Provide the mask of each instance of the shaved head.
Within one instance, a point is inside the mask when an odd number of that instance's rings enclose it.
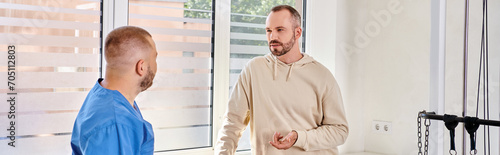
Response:
[[[134,83],[135,90],[143,91],[151,87],[157,70],[157,65],[156,60],[158,53],[157,53],[155,44],[150,33],[141,28],[132,26],[125,26],[112,30],[105,39],[105,58],[107,63],[106,66],[106,78],[110,81],[125,80],[125,81]]]
[[[105,41],[105,57],[107,64],[107,69],[117,70],[121,70],[129,68],[133,65],[140,59],[146,59],[149,57],[147,56],[155,47],[153,40],[152,42],[151,34],[145,30],[141,28],[132,26],[125,26],[115,29],[108,34]]]
[[[283,10],[287,10],[290,14],[292,17],[291,19],[290,17],[290,22],[293,24],[293,28],[296,28],[301,26],[301,17],[298,11],[292,7],[288,5],[280,5],[273,7],[271,10],[271,12],[277,12]]]

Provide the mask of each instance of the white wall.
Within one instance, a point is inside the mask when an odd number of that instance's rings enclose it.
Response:
[[[366,151],[387,154],[416,154],[416,117],[419,110],[428,108],[429,84],[429,44],[430,6],[429,1],[401,1],[380,0],[376,1],[364,0],[340,0],[331,2],[336,5],[313,5],[315,10],[327,11],[323,13],[315,13],[308,10],[308,15],[317,17],[309,20],[308,29],[314,23],[319,24],[332,20],[336,21],[336,26],[327,27],[326,31],[336,28],[336,33],[318,34],[324,29],[316,29],[308,32],[309,37],[319,40],[326,39],[335,39],[335,43],[326,45],[335,45],[336,49],[322,48],[322,44],[314,45],[314,42],[308,40],[308,44],[317,49],[329,49],[325,50],[306,51],[328,67],[333,65],[333,70],[341,88],[350,128],[350,134],[348,140],[340,149],[341,153]],[[370,128],[373,120],[392,121],[393,133],[389,135],[371,133]],[[329,11],[336,8],[336,18],[330,16]],[[334,56],[329,56],[331,51],[335,51]]]
[[[352,115],[363,115],[361,125],[356,125],[362,127],[361,133],[351,132],[351,135],[363,135],[364,151],[388,154],[416,154],[417,150],[416,143],[416,119],[418,111],[428,108],[429,89],[430,7],[429,1],[414,1],[380,0],[376,1],[364,0],[338,0],[337,29],[337,41],[336,74],[342,82],[346,104],[354,104],[353,108],[346,111]],[[373,120],[387,121],[392,123],[392,134],[377,134],[372,132],[370,128]],[[346,147],[350,145],[359,145],[359,143],[348,143]],[[359,122],[350,122],[354,125]]]
[[[337,12],[336,10],[337,2],[334,0],[308,0],[307,3],[307,11],[305,19],[307,23],[305,32],[306,36],[306,51],[302,51],[314,57],[314,59],[320,62],[325,66],[333,73],[335,69],[335,61],[333,61],[335,57],[335,52],[336,22],[336,16]]]

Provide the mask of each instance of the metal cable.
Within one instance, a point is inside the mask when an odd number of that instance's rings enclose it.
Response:
[[[464,71],[463,75],[464,79],[463,84],[463,117],[465,117],[467,113],[467,77],[468,53],[468,21],[469,15],[468,17],[469,11],[469,0],[465,0],[465,14],[464,33]],[[466,140],[464,140],[462,150],[463,148],[463,152],[462,154],[466,155]],[[464,126],[463,133],[463,137],[466,137],[467,135],[465,128]]]
[[[488,41],[488,11],[487,6],[488,8],[487,0],[484,0],[484,7],[483,5],[484,10],[485,30],[485,43],[484,48],[486,56],[486,88],[486,109],[487,109],[486,113],[486,117],[487,118],[484,118],[489,120],[489,111],[490,113],[489,104],[489,60]],[[488,155],[490,155],[491,148],[490,141],[491,141],[490,136],[490,126],[487,126],[487,130],[488,136],[487,135],[488,141]],[[486,131],[485,134],[486,136]]]

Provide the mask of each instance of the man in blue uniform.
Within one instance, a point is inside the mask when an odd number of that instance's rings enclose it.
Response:
[[[90,91],[81,108],[75,121],[71,141],[71,145],[74,155],[98,155],[131,154],[135,155],[144,154],[153,154],[154,148],[154,136],[151,124],[144,120],[138,106],[134,100],[137,95],[151,86],[157,70],[157,65],[156,61],[157,53],[155,44],[150,34],[145,30],[141,28],[130,26],[124,26],[116,29],[109,33],[105,42],[105,58],[107,63],[105,78],[98,79],[95,85]]]

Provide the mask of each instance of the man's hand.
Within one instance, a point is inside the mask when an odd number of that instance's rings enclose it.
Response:
[[[270,144],[276,148],[281,150],[285,150],[288,149],[294,145],[298,137],[297,132],[293,131],[291,131],[287,136],[283,138],[279,132],[275,132],[273,136],[273,141],[269,141]]]

